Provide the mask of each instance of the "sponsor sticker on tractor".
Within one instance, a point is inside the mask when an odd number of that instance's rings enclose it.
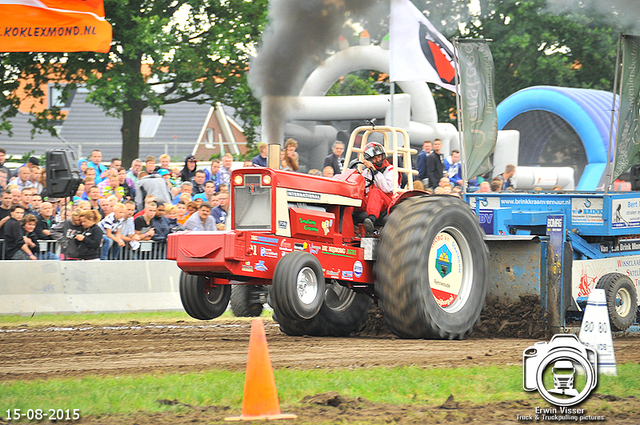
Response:
[[[451,306],[456,299],[461,289],[462,275],[462,260],[458,246],[454,238],[447,233],[444,232],[437,235],[432,245],[429,257],[428,274],[432,293],[439,306],[445,308]]]
[[[363,269],[363,266],[361,262],[360,261],[356,261],[353,266],[354,277],[359,278],[362,276]]]

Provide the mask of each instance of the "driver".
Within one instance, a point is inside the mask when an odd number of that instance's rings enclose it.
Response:
[[[363,222],[367,235],[372,235],[374,231],[374,224],[377,220],[382,212],[388,208],[392,201],[393,183],[393,167],[386,158],[386,153],[384,147],[379,142],[368,142],[363,153],[364,159],[363,163],[366,168],[361,175],[368,181],[365,191],[365,197],[363,200],[362,209],[366,211],[368,217]]]

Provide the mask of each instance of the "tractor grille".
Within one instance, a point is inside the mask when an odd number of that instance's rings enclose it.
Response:
[[[271,198],[271,186],[261,186],[261,175],[245,175],[244,186],[234,186],[234,208],[235,230],[271,230],[271,217],[272,213]]]

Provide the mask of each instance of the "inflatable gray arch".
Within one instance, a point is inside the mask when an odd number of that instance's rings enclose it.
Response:
[[[353,46],[340,51],[326,60],[309,75],[294,106],[287,117],[294,122],[287,125],[285,131],[288,136],[300,138],[304,147],[311,150],[309,158],[322,157],[322,152],[327,152],[327,145],[334,141],[321,139],[334,139],[336,131],[332,131],[325,126],[318,126],[311,130],[303,121],[357,120],[371,118],[386,118],[386,123],[401,127],[408,131],[412,144],[419,150],[425,139],[441,138],[443,142],[443,151],[448,152],[451,146],[458,146],[458,135],[456,127],[448,123],[438,123],[436,105],[428,85],[424,82],[396,82],[404,94],[395,95],[392,103],[388,96],[337,96],[325,97],[326,93],[340,77],[357,70],[374,70],[385,73],[389,73],[389,51],[378,46]],[[310,166],[318,167],[312,160]],[[304,138],[312,143],[304,143]]]

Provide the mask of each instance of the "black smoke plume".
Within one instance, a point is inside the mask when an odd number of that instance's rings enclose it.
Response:
[[[342,27],[348,19],[364,12],[378,2],[374,0],[271,0],[269,8],[269,24],[266,29],[257,56],[250,64],[249,83],[256,96],[263,99],[262,124],[269,143],[280,143],[287,111],[293,101],[292,97],[298,95],[307,72],[323,58],[329,46],[337,40]]]

